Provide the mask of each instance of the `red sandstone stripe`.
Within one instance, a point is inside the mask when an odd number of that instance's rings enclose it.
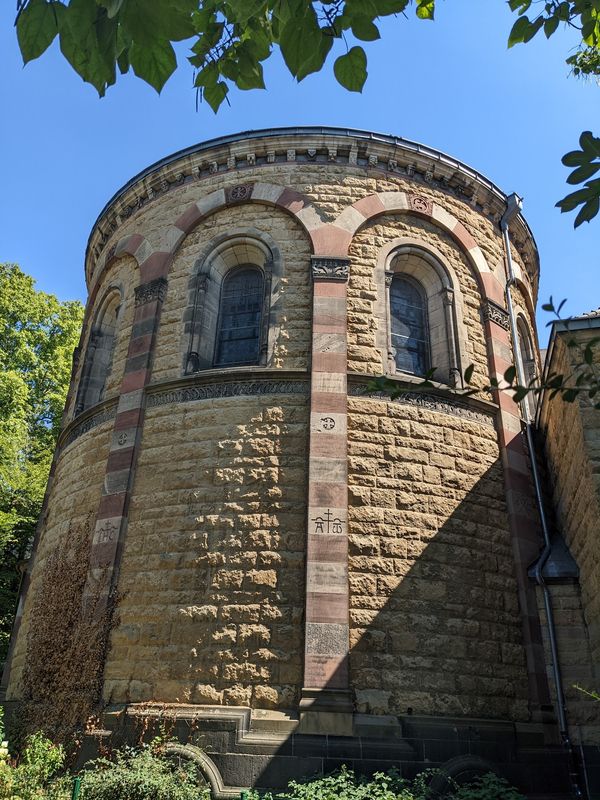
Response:
[[[314,535],[309,538],[307,549],[307,561],[325,561],[346,563],[347,559],[347,537],[335,535]]]
[[[347,363],[347,357],[345,353],[331,353],[315,352],[312,357],[312,371],[332,373],[344,373]]]
[[[125,430],[136,427],[142,422],[143,416],[143,408],[135,408],[118,414],[115,421],[114,430]]]
[[[345,459],[347,452],[347,446],[346,437],[342,435],[334,435],[330,433],[313,433],[310,447],[311,457],[337,457]]]
[[[119,471],[131,467],[134,461],[134,457],[135,447],[124,447],[118,450],[111,451],[108,458],[106,469],[107,472]]]
[[[127,500],[127,491],[109,495],[101,497],[97,519],[100,520],[109,517],[125,516],[125,508]]]
[[[140,267],[140,274],[142,278],[142,284],[160,277],[166,277],[168,272],[171,256],[171,254],[166,252],[156,252],[147,258]]]
[[[347,286],[345,281],[331,281],[317,280],[314,284],[314,298],[323,298],[332,297],[341,299],[345,299],[347,294]]]
[[[340,413],[347,413],[347,394],[323,392],[316,392],[312,394],[311,412],[318,414],[325,412]]]
[[[128,351],[128,357],[136,356],[142,354],[150,353],[152,349],[153,337],[153,333],[149,333],[130,340]]]
[[[329,593],[307,592],[307,622],[348,624],[348,601],[346,595],[336,595]]]
[[[142,369],[124,375],[121,385],[121,393],[125,393],[139,389],[144,388],[149,377],[149,369]]]
[[[310,483],[309,488],[309,515],[310,513],[310,508],[321,508],[325,507],[338,508],[344,508],[348,500],[348,494],[347,483],[331,483],[322,482],[318,483]]]

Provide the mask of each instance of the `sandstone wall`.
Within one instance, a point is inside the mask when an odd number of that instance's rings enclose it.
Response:
[[[112,422],[105,422],[63,448],[57,460],[55,476],[51,486],[47,514],[43,522],[24,613],[14,652],[11,674],[10,695],[21,696],[23,668],[28,657],[28,638],[33,604],[44,583],[48,560],[53,555],[64,552],[65,558],[69,558],[69,541],[70,529],[79,530],[86,525],[93,524],[99,503],[112,426]],[[48,626],[52,626],[53,620],[47,619]],[[56,641],[56,646],[59,650],[62,644]]]
[[[290,708],[297,702],[302,673],[307,422],[307,398],[281,395],[257,398],[246,396],[164,406],[148,410],[120,577],[123,594],[106,671],[105,698],[113,702],[149,700]]]
[[[350,403],[349,489],[350,493],[351,673],[359,710],[375,713],[395,713],[464,714],[521,719],[527,718],[527,691],[521,628],[498,447],[494,427],[397,403],[355,398]]]
[[[550,400],[546,393],[541,410],[541,427],[544,439],[557,524],[580,570],[580,592],[552,586],[552,594],[556,599],[561,664],[565,675],[565,687],[570,701],[568,707],[572,724],[583,726],[585,741],[600,741],[600,705],[573,691],[573,683],[579,683],[589,690],[597,691],[600,665],[600,556],[598,548],[598,521],[600,517],[600,415],[585,397],[573,403],[566,403],[559,396]],[[594,331],[573,333],[566,332],[557,336],[551,364],[552,372],[569,375],[578,359],[575,352],[571,353],[565,343],[574,336],[583,344],[593,336]]]

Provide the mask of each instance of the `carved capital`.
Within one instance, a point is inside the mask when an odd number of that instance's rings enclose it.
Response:
[[[312,276],[313,280],[340,281],[347,282],[349,274],[349,259],[333,257],[325,257],[313,256],[311,260]]]
[[[165,278],[159,278],[143,284],[135,288],[135,306],[137,307],[147,303],[157,301],[162,303],[165,297],[168,283]]]
[[[487,300],[482,306],[482,314],[483,320],[493,322],[502,328],[508,331],[510,327],[509,316],[506,310],[501,306],[491,300]]]
[[[385,274],[385,284],[386,288],[390,288],[395,274],[393,271],[386,271]]]

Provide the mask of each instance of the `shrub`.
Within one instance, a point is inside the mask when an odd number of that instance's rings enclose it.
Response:
[[[152,800],[208,800],[211,794],[208,790],[199,787],[195,767],[192,763],[176,762],[162,755],[159,745],[152,744],[137,750],[126,747],[116,752],[114,760],[102,758],[93,761],[82,775],[82,800]]]
[[[65,755],[63,748],[55,745],[40,732],[29,736],[26,740],[21,759],[13,759],[9,756],[8,745],[3,739],[4,734],[1,715],[0,718],[0,800],[67,800],[70,796],[70,778],[58,776],[64,765]]]
[[[402,778],[397,771],[391,770],[386,773],[375,773],[371,779],[357,777],[352,770],[343,768],[340,772],[304,783],[291,781],[286,791],[275,795],[271,793],[261,794],[256,791],[247,792],[247,800],[432,800],[441,796],[430,788],[430,780],[436,774],[436,770],[428,770],[418,775],[411,781]],[[521,794],[502,779],[491,772],[463,786],[455,786],[446,796],[446,800],[525,800]]]

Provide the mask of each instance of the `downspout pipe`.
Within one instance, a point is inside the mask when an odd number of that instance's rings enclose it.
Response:
[[[569,735],[564,694],[564,686],[561,674],[551,595],[543,575],[543,570],[551,552],[550,531],[543,503],[542,486],[536,456],[535,444],[533,439],[532,422],[528,405],[524,400],[520,404],[522,415],[525,421],[525,431],[529,452],[537,507],[543,533],[544,547],[533,569],[533,575],[543,594],[545,612],[547,620],[552,670],[556,689],[558,718],[561,740],[569,754],[571,765],[575,759]],[[522,200],[515,192],[506,198],[506,210],[500,221],[503,238],[508,277],[505,286],[505,295],[511,333],[518,384],[523,386],[527,385],[519,344],[516,318],[510,289],[516,282],[513,265],[509,236],[509,225],[512,220],[522,210]],[[571,769],[574,791],[579,798],[582,794],[575,776],[575,771]]]

